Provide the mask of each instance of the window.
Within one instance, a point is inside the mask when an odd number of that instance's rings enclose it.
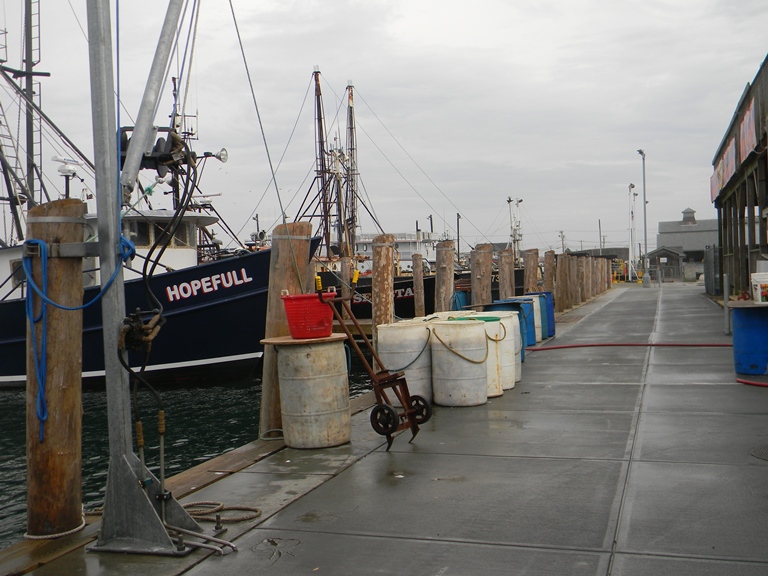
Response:
[[[135,246],[146,247],[150,246],[150,234],[149,223],[144,221],[132,221],[129,225],[131,240]]]
[[[25,273],[22,266],[22,262],[21,258],[16,260],[10,260],[10,266],[12,278],[12,284],[14,288],[22,284],[25,280]]]

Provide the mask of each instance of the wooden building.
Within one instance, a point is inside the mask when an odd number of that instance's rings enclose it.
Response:
[[[730,123],[713,160],[714,171],[710,183],[711,199],[714,203],[718,213],[718,238],[721,251],[721,269],[723,274],[728,274],[731,287],[731,294],[738,294],[749,290],[750,274],[767,265],[757,263],[768,259],[768,232],[766,224],[768,213],[766,182],[768,174],[768,156],[766,152],[768,125],[768,58],[765,59],[751,84],[747,84]]]

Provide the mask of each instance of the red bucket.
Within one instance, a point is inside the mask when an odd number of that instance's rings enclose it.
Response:
[[[329,304],[320,301],[316,293],[293,295],[282,294],[281,298],[284,304],[289,330],[292,338],[299,339],[319,338],[331,336],[333,323],[333,312]],[[336,293],[330,293],[329,298],[335,297]]]

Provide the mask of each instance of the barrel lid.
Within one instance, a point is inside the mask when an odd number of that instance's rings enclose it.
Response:
[[[492,316],[464,316],[462,317],[452,317],[447,320],[452,321],[458,321],[477,320],[485,322],[498,322],[502,319],[500,317]]]

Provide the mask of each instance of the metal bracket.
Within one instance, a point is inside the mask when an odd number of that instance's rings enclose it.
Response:
[[[48,245],[49,252],[47,257],[54,258],[74,258],[99,257],[99,246],[98,242],[75,242],[73,243],[52,243]],[[23,249],[23,257],[40,257],[40,247],[36,244],[24,244]]]

